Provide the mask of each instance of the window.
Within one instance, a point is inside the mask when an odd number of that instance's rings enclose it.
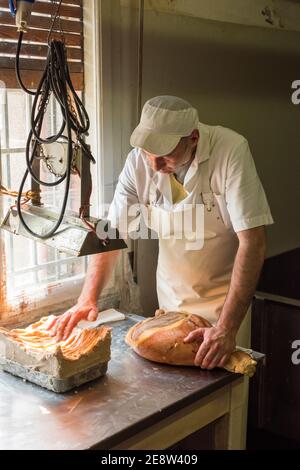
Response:
[[[27,307],[31,308],[47,298],[49,303],[54,302],[49,293],[53,290],[58,298],[59,285],[67,297],[68,293],[67,285],[81,284],[87,265],[87,259],[71,257],[45,245],[20,236],[16,236],[1,230],[1,245],[0,249],[1,271],[0,301],[3,309],[12,310],[13,314]],[[1,148],[0,152],[1,168],[1,184],[7,188],[17,191],[26,168],[25,159],[25,146],[30,127],[30,112],[33,98],[19,89],[15,79],[14,60],[18,35],[13,18],[9,12],[7,2],[0,2],[0,85],[0,130]],[[47,40],[51,16],[56,8],[57,2],[36,1],[33,8],[29,32],[25,34],[21,54],[21,64],[22,78],[27,86],[35,90],[43,69],[47,52]],[[64,32],[70,69],[73,83],[83,98],[83,12],[81,0],[64,0],[61,10],[61,25]],[[52,96],[45,118],[44,125],[45,135],[52,135],[58,130],[61,119],[59,108]],[[64,184],[57,188],[42,188],[42,202],[56,207],[60,206]],[[78,177],[72,176],[68,208],[78,211],[80,181]],[[1,220],[10,206],[14,204],[14,198],[3,196],[0,203]],[[49,181],[49,172],[42,168],[41,178]],[[30,189],[30,178],[28,178],[24,190]],[[59,33],[55,31],[53,37],[59,37]],[[73,296],[77,294],[74,288]]]
[[[120,126],[116,131],[117,119],[110,112],[112,97],[118,96],[112,87],[110,46],[112,34],[112,30],[99,27],[102,20],[106,24],[107,15],[113,6],[110,2],[100,2],[96,0],[63,0],[62,7],[63,16],[62,24],[65,34],[72,80],[76,90],[80,91],[86,103],[91,122],[91,129],[87,141],[92,147],[98,165],[91,165],[93,185],[91,214],[95,217],[101,217],[101,203],[108,202],[106,192],[111,196],[113,186],[121,169],[121,137]],[[62,255],[39,243],[33,242],[26,238],[19,238],[0,230],[0,265],[1,269],[0,290],[0,319],[19,322],[21,312],[26,314],[26,321],[48,313],[59,312],[74,304],[80,292],[88,260],[82,258],[76,259]],[[31,99],[18,89],[13,68],[13,57],[18,37],[13,19],[4,6],[6,2],[0,0],[0,103],[1,161],[2,183],[13,189],[19,190],[20,176],[25,169],[24,154],[24,142],[28,134]],[[35,89],[42,69],[50,19],[49,9],[53,2],[44,0],[35,2],[30,31],[26,35],[24,54],[21,63],[22,76],[27,87]],[[109,283],[99,300],[99,309],[119,306],[120,298],[124,305],[131,303],[129,263],[125,252]],[[45,124],[49,131],[54,130],[60,121],[59,111],[54,101],[50,102]],[[43,199],[47,196],[47,202],[58,205],[63,189],[45,192],[43,187]],[[75,178],[71,188],[70,205],[78,208],[78,183]],[[0,196],[0,221],[3,217],[4,210],[15,200]],[[86,54],[83,62],[83,35],[85,39]],[[119,113],[119,107],[114,104],[115,113]],[[84,29],[82,18],[84,6]]]
[[[82,277],[86,266],[86,259],[67,256],[48,246],[28,239],[21,236],[14,236],[7,232],[2,232],[5,250],[4,250],[6,270],[2,275],[6,275],[6,294],[7,302],[12,305],[15,300],[19,303],[25,291],[27,296],[34,295],[41,286],[56,283],[65,279],[74,280]],[[21,179],[26,169],[25,156],[25,143],[29,127],[32,97],[19,90],[5,89],[2,92],[1,107],[1,162],[2,184],[7,188],[18,190]],[[53,97],[49,104],[49,109],[45,118],[45,135],[53,135],[59,127],[60,119],[60,112]],[[56,207],[61,206],[64,184],[59,187],[47,189],[43,188],[42,193],[42,203]],[[78,177],[73,174],[71,184],[68,206],[69,209],[78,210],[80,181]],[[4,215],[12,204],[14,206],[14,198],[4,197],[2,203]],[[49,174],[42,165],[41,179],[49,181]],[[25,190],[30,188],[30,178],[28,178]]]

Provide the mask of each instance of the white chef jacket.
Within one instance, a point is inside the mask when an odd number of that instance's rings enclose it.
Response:
[[[183,184],[188,193],[192,190],[191,184],[195,184],[195,180],[191,176],[200,163],[209,158],[210,183],[214,194],[224,195],[225,207],[220,207],[224,224],[236,232],[264,225],[272,224],[273,220],[263,187],[259,178],[247,140],[242,136],[234,131],[220,126],[210,126],[200,123],[198,127],[200,136],[195,156],[185,176]],[[108,217],[113,227],[119,227],[119,219],[128,215],[128,208],[133,205],[141,204],[146,206],[149,202],[149,190],[152,179],[163,195],[164,204],[172,207],[172,193],[169,175],[152,171],[146,156],[141,149],[135,148],[129,153],[124,167],[120,175],[112,203],[109,210]],[[128,221],[138,220],[133,214]],[[122,236],[127,235],[122,230]]]

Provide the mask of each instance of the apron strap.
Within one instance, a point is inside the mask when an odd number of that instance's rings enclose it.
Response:
[[[209,159],[207,160],[201,164],[201,168],[200,175],[202,192],[201,193],[203,204],[209,213],[212,209],[214,201],[213,194],[210,183],[209,172]]]
[[[149,190],[149,204],[151,205],[155,205],[157,202],[157,189],[155,185],[151,179]]]

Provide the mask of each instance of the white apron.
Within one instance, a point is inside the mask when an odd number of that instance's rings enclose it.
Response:
[[[158,189],[153,181],[150,186],[147,224],[149,228],[157,232],[159,240],[159,254],[157,272],[157,293],[160,308],[170,311],[182,311],[200,315],[215,324],[218,319],[229,288],[233,265],[238,246],[238,239],[232,228],[224,197],[213,193],[210,184],[208,159],[198,165],[197,171],[194,176],[197,183],[192,191],[185,199],[175,206],[164,209],[169,204],[157,205],[158,197]],[[180,211],[183,218],[186,211],[185,205],[190,204],[188,211],[196,212],[196,204],[202,204],[202,209],[204,221],[204,241],[198,231],[193,228],[193,233],[186,233],[182,239],[177,239],[176,224],[175,220]],[[191,241],[195,242],[195,238],[199,241],[198,245],[200,249],[186,249]],[[164,223],[167,215],[171,223]]]

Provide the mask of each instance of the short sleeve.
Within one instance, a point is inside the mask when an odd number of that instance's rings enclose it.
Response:
[[[229,213],[234,231],[236,232],[274,223],[267,200],[266,195],[261,182],[257,173],[255,165],[247,140],[244,139],[231,154],[228,161],[226,177],[225,197],[227,205],[227,209]]]

